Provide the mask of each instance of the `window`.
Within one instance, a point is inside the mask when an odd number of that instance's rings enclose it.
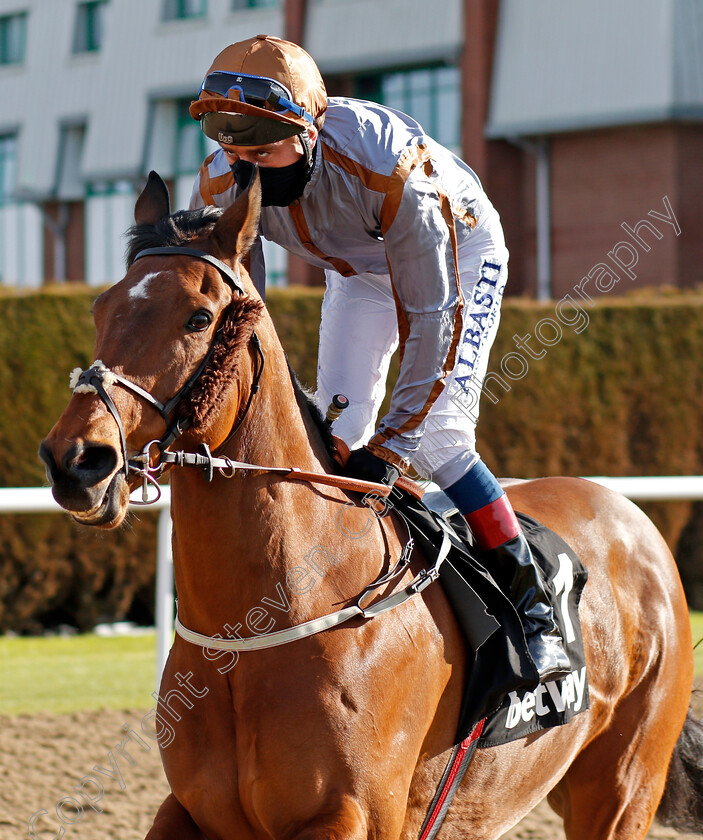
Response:
[[[218,145],[203,134],[199,123],[191,118],[188,110],[192,98],[173,100],[174,116],[173,127],[170,132],[175,140],[171,147],[171,156],[166,168],[174,177],[174,196],[177,207],[187,207],[190,200],[195,176],[204,160]],[[162,145],[166,152],[166,143]]]
[[[453,151],[458,152],[461,144],[460,72],[458,67],[436,67],[407,71],[360,77],[356,83],[357,96],[375,101],[409,115],[418,121],[430,136]]]
[[[176,138],[174,168],[175,176],[184,175],[194,177],[207,155],[219,146],[215,142],[208,139],[201,129],[200,124],[189,115],[190,98],[176,100]]]
[[[14,188],[17,148],[17,140],[15,135],[5,135],[0,137],[0,205],[9,203]]]
[[[281,0],[232,0],[232,11],[251,8],[266,8],[277,7]]]
[[[27,13],[23,13],[0,17],[0,65],[14,64],[21,63],[25,57],[26,45]]]
[[[170,20],[205,17],[207,10],[207,0],[165,0],[163,16],[165,20]]]
[[[85,217],[85,273],[88,284],[93,286],[117,282],[124,276],[122,237],[124,232],[133,222],[135,198],[133,184],[123,181],[98,183],[94,182],[88,184],[84,211]]]
[[[106,0],[93,0],[89,2],[78,3],[77,9],[73,45],[73,53],[94,52],[100,50],[103,44]]]
[[[262,244],[266,274],[266,287],[269,288],[273,286],[280,287],[284,287],[288,285],[288,253],[284,248],[269,240],[262,239]]]
[[[86,129],[84,125],[64,126],[61,131],[58,159],[58,173],[57,198],[63,201],[81,200],[85,197],[86,188],[81,172],[81,166]]]
[[[14,197],[17,177],[17,136],[13,134],[0,134],[0,284],[27,287],[37,287],[43,282],[43,223],[40,211],[35,205],[27,201],[23,202]]]

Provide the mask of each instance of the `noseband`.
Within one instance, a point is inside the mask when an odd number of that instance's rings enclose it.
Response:
[[[163,457],[169,447],[193,423],[190,418],[173,419],[174,411],[189,395],[210,360],[221,335],[221,327],[215,333],[207,352],[195,371],[177,393],[165,403],[160,402],[148,392],[126,378],[114,372],[97,359],[87,370],[75,369],[71,375],[70,386],[75,393],[97,393],[114,419],[119,430],[125,480],[129,477],[130,470],[138,473],[147,481],[156,484],[153,478],[154,471],[149,466],[151,447],[156,445],[164,465]],[[163,418],[166,425],[166,432],[159,440],[150,442],[140,455],[130,460],[128,456],[125,431],[118,409],[104,386],[118,384],[148,402]],[[244,295],[245,291],[238,273],[217,258],[199,249],[177,246],[142,249],[135,257],[134,261],[146,256],[170,256],[187,255],[206,262],[215,267],[228,285],[239,294]],[[251,339],[255,352],[255,367],[249,397],[244,410],[221,446],[228,442],[239,429],[247,414],[259,385],[264,366],[264,356],[258,336],[253,331]]]

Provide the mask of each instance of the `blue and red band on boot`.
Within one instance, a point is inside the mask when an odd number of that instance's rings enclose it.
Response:
[[[485,550],[494,549],[514,538],[522,531],[510,502],[495,477],[480,459],[465,475],[444,491],[465,518],[480,547]]]

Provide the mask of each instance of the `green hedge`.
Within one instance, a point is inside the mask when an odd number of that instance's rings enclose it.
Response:
[[[479,450],[496,474],[529,477],[552,474],[654,475],[703,473],[703,295],[671,295],[604,300],[582,311],[580,333],[556,319],[554,305],[513,299],[504,302],[501,328],[491,358],[491,369],[504,381],[492,386],[495,403],[484,394],[478,431]],[[147,511],[118,532],[97,533],[73,524],[67,517],[52,515],[0,516],[0,630],[31,631],[65,621],[86,630],[98,621],[129,617],[144,621],[152,618],[156,517]],[[69,399],[68,372],[75,366],[86,367],[92,359],[93,327],[89,307],[95,292],[78,287],[53,287],[34,294],[3,293],[0,297],[0,390],[3,406],[0,419],[0,486],[36,486],[44,483],[43,468],[36,456],[37,447]],[[314,387],[321,289],[290,288],[270,291],[268,305],[292,364],[303,382]],[[691,605],[703,609],[703,505],[686,503],[644,505],[677,555]],[[513,336],[530,336],[528,347],[538,360],[516,346]],[[544,339],[555,343],[545,346],[533,336],[539,322]],[[523,377],[515,378],[520,371],[517,353],[527,362]]]

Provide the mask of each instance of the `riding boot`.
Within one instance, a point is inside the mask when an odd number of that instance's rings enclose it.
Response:
[[[507,496],[503,494],[482,508],[464,515],[480,547],[485,550],[497,561],[500,577],[505,582],[508,595],[522,621],[528,649],[538,672],[541,682],[565,676],[572,670],[564,648],[562,637],[555,621],[551,600],[548,590],[552,588],[537,564]]]

